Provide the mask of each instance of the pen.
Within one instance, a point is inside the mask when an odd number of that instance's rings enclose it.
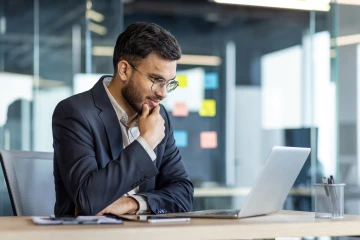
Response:
[[[337,211],[336,210],[336,205],[335,201],[334,194],[332,187],[329,187],[329,191],[330,197],[332,204],[333,207],[331,211],[332,211],[332,215],[334,218]],[[329,185],[333,184],[332,183],[331,179],[329,177],[327,180]]]
[[[328,178],[324,177],[322,179],[323,184],[325,184],[324,187],[325,192],[327,197],[326,197],[328,201],[328,205],[330,210],[332,213],[334,212],[331,198],[329,192],[329,187],[327,187],[327,179]]]
[[[332,184],[336,184],[335,183],[334,179],[332,175],[330,175],[330,179]]]
[[[340,214],[340,207],[337,194],[336,188],[334,186],[333,191],[333,193],[335,201],[337,212],[335,213]],[[330,175],[330,180],[332,184],[335,184],[335,181],[333,175]]]
[[[325,192],[327,197],[329,197],[329,191],[327,186],[324,186]],[[326,177],[323,177],[322,180],[323,184],[327,184],[327,180]]]

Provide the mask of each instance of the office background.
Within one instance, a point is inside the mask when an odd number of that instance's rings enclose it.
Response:
[[[126,0],[90,1],[0,0],[0,149],[43,151],[52,151],[51,115],[57,103],[64,98],[89,89],[101,74],[112,74],[112,52],[117,36],[130,24],[137,21],[155,22],[168,30],[179,40],[184,55],[178,65],[178,75],[182,85],[163,102],[171,115],[178,146],[196,188],[195,210],[213,208],[239,208],[273,145],[312,147],[312,152],[284,205],[284,209],[313,211],[313,202],[311,186],[323,176],[334,175],[337,181],[346,183],[345,213],[360,214],[360,157],[358,153],[360,132],[357,123],[360,116],[360,103],[358,98],[360,75],[360,3],[348,1],[327,3],[329,9],[319,9],[315,11],[238,5],[227,5],[205,0]],[[0,216],[13,215],[3,176],[0,170]]]

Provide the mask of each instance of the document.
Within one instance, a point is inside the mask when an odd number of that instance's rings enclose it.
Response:
[[[68,225],[89,224],[122,224],[122,220],[120,219],[111,218],[104,216],[89,216],[67,217],[54,217],[52,216],[48,217],[44,217],[34,216],[30,218],[32,219],[32,221],[37,225]]]

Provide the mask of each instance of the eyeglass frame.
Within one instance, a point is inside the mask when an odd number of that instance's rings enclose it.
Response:
[[[179,86],[179,82],[174,78],[175,79],[165,80],[166,79],[159,80],[155,80],[150,77],[146,74],[145,74],[138,69],[137,67],[132,64],[128,62],[129,65],[140,73],[148,79],[153,83],[151,87],[151,90],[154,92],[156,92],[163,88],[165,86],[167,87],[170,83],[176,83],[176,88],[175,86],[172,90],[168,91],[166,87],[166,89],[167,93],[169,93],[173,91]],[[154,91],[153,88],[154,84],[157,83],[161,82],[164,81],[161,85],[161,87]]]

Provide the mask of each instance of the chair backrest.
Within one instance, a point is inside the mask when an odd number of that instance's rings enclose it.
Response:
[[[7,185],[13,210],[15,216],[47,216],[54,213],[55,195],[55,188],[53,174],[53,153],[43,152],[19,151],[10,151],[0,150],[0,161],[3,168],[5,180]]]

